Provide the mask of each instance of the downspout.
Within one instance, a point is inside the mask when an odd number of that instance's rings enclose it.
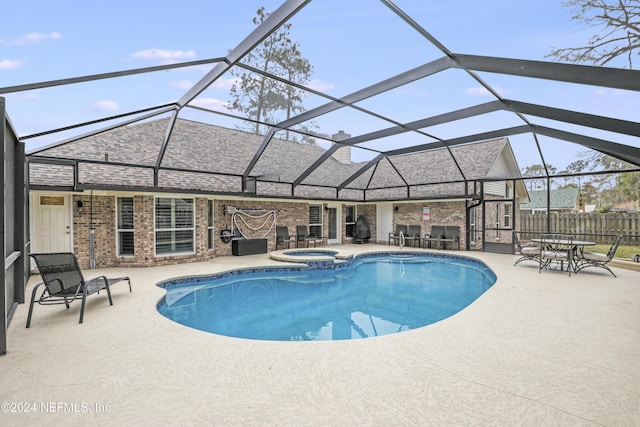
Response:
[[[95,254],[95,233],[93,221],[93,205],[94,201],[93,196],[93,190],[91,190],[90,215],[89,243],[90,269],[96,269]]]
[[[471,211],[475,208],[479,206],[483,203],[482,197],[474,204],[469,205],[467,200],[466,213],[466,223],[465,225],[466,233],[465,250],[469,250],[471,241],[470,220]],[[484,232],[483,234],[483,243],[484,241]]]

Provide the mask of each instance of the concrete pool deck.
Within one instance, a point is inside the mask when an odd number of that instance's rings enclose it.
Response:
[[[85,270],[86,277],[128,275],[132,278],[133,294],[123,282],[113,286],[113,307],[101,295],[88,298],[84,324],[78,324],[79,306],[35,306],[31,328],[24,328],[29,304],[18,306],[8,331],[8,353],[0,359],[0,426],[290,425],[331,426],[357,425],[458,426],[640,426],[640,272],[613,267],[618,279],[598,268],[571,275],[556,271],[539,272],[532,262],[512,266],[518,256],[470,252],[454,252],[483,260],[499,276],[496,284],[462,312],[430,326],[393,335],[350,341],[292,342],[249,341],[205,333],[176,324],[157,313],[156,304],[165,292],[154,284],[172,277],[207,274],[245,266],[278,265],[266,255],[219,257],[212,261],[151,268]],[[356,252],[387,249],[387,245],[344,245],[339,248]],[[32,276],[27,289],[27,300],[39,278]]]

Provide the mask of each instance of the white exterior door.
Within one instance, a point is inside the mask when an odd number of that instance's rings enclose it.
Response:
[[[331,245],[341,243],[341,205],[333,205],[329,204],[327,213],[328,217],[327,218],[328,228],[327,233],[328,239],[327,243]]]
[[[377,241],[381,243],[388,242],[389,233],[393,232],[393,203],[377,203]]]
[[[48,195],[36,194],[32,201],[33,211],[32,224],[32,233],[31,252],[36,253],[43,252],[47,253],[52,252],[71,252],[71,229],[70,225],[71,219],[69,195]]]

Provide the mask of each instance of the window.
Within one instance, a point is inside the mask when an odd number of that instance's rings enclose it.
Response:
[[[353,205],[346,205],[345,208],[345,224],[346,228],[345,237],[355,237],[356,212],[356,207]]]
[[[117,256],[134,256],[134,222],[133,197],[118,197],[116,201],[117,207],[117,228],[116,232],[117,236],[116,248],[117,252]]]
[[[504,212],[503,210],[504,216],[504,227],[507,228],[511,227],[512,206],[510,203],[505,203],[504,206]]]
[[[510,182],[506,182],[505,185],[505,198],[509,198],[513,197],[512,186]]]
[[[157,255],[163,255],[183,253],[193,253],[195,245],[194,208],[194,203],[193,199],[176,198],[161,198],[159,197],[155,199],[155,250]]]
[[[213,251],[214,247],[214,200],[208,200],[208,224],[207,222],[208,230],[208,249]]]
[[[322,231],[322,205],[309,205],[309,235],[316,236],[318,237],[323,236]]]
[[[470,211],[470,238],[471,242],[475,242],[479,240],[478,236],[476,236],[476,224],[477,220],[479,222],[477,217],[479,216],[479,208],[477,207],[473,207]]]

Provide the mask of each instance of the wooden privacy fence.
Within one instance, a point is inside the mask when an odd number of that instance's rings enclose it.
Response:
[[[552,213],[550,219],[550,227],[549,232],[569,232],[583,235],[596,242],[610,245],[612,235],[624,234],[623,245],[640,245],[640,213],[564,213],[560,214]],[[520,226],[518,230],[526,239],[538,234],[547,232],[547,214],[537,214],[521,213],[520,218]]]

